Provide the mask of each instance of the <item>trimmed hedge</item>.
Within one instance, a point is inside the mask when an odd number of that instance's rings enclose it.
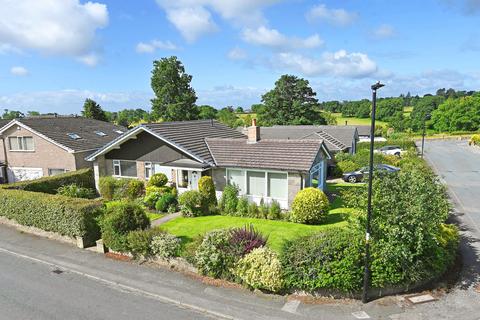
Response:
[[[28,191],[45,193],[52,194],[56,194],[58,188],[67,185],[75,184],[79,187],[95,189],[95,185],[93,169],[88,168],[57,175],[49,177],[45,177],[35,180],[18,182],[1,186],[5,189],[16,189]]]
[[[33,227],[71,237],[82,236],[87,242],[99,239],[100,231],[95,219],[101,214],[102,208],[102,203],[95,201],[70,197],[18,190],[6,190],[0,188],[0,215],[14,220],[20,224]]]
[[[378,149],[382,147],[392,145],[401,147],[403,150],[407,150],[413,148],[417,147],[416,146],[413,140],[406,138],[408,139],[387,139],[387,141],[378,141],[374,142],[374,149]],[[357,143],[357,151],[370,148],[370,143],[368,142]]]

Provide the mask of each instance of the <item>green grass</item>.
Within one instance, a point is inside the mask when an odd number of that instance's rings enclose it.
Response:
[[[147,212],[147,217],[149,218],[150,222],[152,222],[158,219],[163,217],[165,215],[163,214],[152,212]]]
[[[180,217],[161,225],[161,228],[181,238],[184,244],[192,241],[194,237],[204,234],[212,230],[217,229],[236,227],[242,227],[246,225],[253,224],[263,235],[268,236],[268,244],[271,249],[280,252],[285,242],[304,236],[310,235],[320,231],[335,227],[346,227],[348,224],[347,219],[354,209],[344,207],[340,196],[340,190],[348,188],[357,188],[362,184],[336,183],[328,183],[328,190],[334,199],[331,205],[329,213],[325,221],[320,225],[306,225],[283,221],[249,218],[226,216],[210,216],[191,218],[186,218]]]
[[[333,117],[334,115],[337,121],[337,125],[345,125],[345,122],[347,122],[347,125],[370,125],[370,118],[366,118],[346,117],[342,117],[341,113],[332,113]],[[377,120],[376,123],[378,125],[386,125],[387,123],[383,121]]]

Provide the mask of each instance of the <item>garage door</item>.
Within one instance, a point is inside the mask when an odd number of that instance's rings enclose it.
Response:
[[[43,177],[43,170],[40,168],[27,168],[23,167],[19,168],[12,167],[7,169],[8,175],[8,180],[10,183],[13,182],[37,179]]]

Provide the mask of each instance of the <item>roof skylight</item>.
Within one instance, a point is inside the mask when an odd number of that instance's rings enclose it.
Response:
[[[105,132],[101,131],[95,131],[95,135],[96,134],[99,136],[104,137],[102,136],[107,136],[107,134]]]
[[[69,133],[67,134],[72,140],[76,140],[81,139],[81,136],[77,135],[79,134],[73,133]]]
[[[123,134],[124,132],[120,130],[115,130],[113,131],[119,134]]]

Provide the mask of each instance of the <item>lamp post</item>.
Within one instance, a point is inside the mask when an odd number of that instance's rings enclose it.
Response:
[[[371,228],[370,223],[372,212],[372,187],[373,173],[374,143],[375,123],[377,90],[385,85],[378,82],[371,86],[372,92],[372,106],[371,117],[370,140],[369,170],[368,193],[367,213],[366,230],[365,260],[364,279],[362,297],[362,302],[367,304],[368,300],[368,289],[370,277],[370,244],[369,246]]]
[[[426,131],[426,121],[431,119],[431,115],[427,113],[424,118],[423,124],[422,139],[421,156],[423,159],[424,155],[424,147]]]

